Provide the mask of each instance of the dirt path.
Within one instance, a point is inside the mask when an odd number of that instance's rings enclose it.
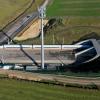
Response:
[[[41,81],[46,80],[44,81],[48,80],[46,81],[52,81],[60,83],[66,84],[70,83],[69,84],[71,83],[72,84],[78,84],[87,85],[91,84],[100,85],[100,77],[98,78],[93,78],[79,77],[65,77],[60,75],[60,76],[57,75],[45,74],[31,73],[18,71],[6,70],[0,69],[0,74],[2,74],[6,75],[10,78],[14,78],[23,79],[35,81]]]
[[[37,20],[25,31],[19,36],[15,37],[14,40],[16,40],[20,41],[28,39],[37,37],[38,35],[39,37],[41,26],[41,20],[39,19]],[[48,20],[44,20],[44,25],[47,24]]]

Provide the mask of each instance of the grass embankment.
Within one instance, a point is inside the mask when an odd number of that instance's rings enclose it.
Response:
[[[73,42],[79,41],[90,38],[95,38],[99,39],[100,37],[100,17],[69,17],[67,18],[57,18],[55,22],[54,20],[54,24],[48,28],[47,27],[47,31],[45,33],[45,38],[44,36],[45,44],[71,44]],[[40,38],[31,39],[25,40],[27,41],[21,41],[17,43],[28,44],[41,44],[41,38],[39,37]]]
[[[31,6],[32,0],[0,0],[0,12],[1,10],[0,15],[0,28],[2,28],[7,24],[13,20],[18,16],[24,12],[25,10],[25,14],[34,12],[41,3],[43,3],[44,0],[35,0],[35,1]]]
[[[0,100],[79,100],[77,99],[82,100],[100,100],[100,91],[98,90],[92,90],[77,88],[62,87],[60,86],[43,84],[31,82],[24,81],[20,81],[11,79],[2,79],[4,78],[0,79]]]

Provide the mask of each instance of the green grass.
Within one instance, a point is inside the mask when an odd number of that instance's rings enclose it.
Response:
[[[100,16],[100,0],[52,0],[47,10],[47,15],[50,16]]]
[[[22,81],[18,81],[10,79],[0,79],[0,100],[100,100],[100,91],[96,90],[81,89],[77,88],[62,87],[54,85],[41,84],[37,83],[28,82]]]

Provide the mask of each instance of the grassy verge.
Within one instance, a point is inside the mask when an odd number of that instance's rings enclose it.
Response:
[[[76,99],[83,100],[100,100],[100,91],[96,90],[92,90],[77,88],[73,88],[65,87],[67,88],[63,87],[54,85],[38,83],[30,82],[23,81],[19,81],[11,79],[0,79],[0,99],[3,100],[23,100],[21,99],[26,100],[78,100]]]

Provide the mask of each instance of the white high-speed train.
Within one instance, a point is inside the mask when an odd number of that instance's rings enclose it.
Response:
[[[86,48],[90,46],[87,45],[44,45],[44,48],[47,49],[53,49],[51,48],[55,49],[53,48],[58,49],[62,48],[60,49],[66,49],[70,48],[74,49],[81,48],[81,47]],[[42,47],[40,46],[42,45],[1,45],[0,47],[1,49],[6,48],[31,48],[36,49],[37,47],[37,49]]]

